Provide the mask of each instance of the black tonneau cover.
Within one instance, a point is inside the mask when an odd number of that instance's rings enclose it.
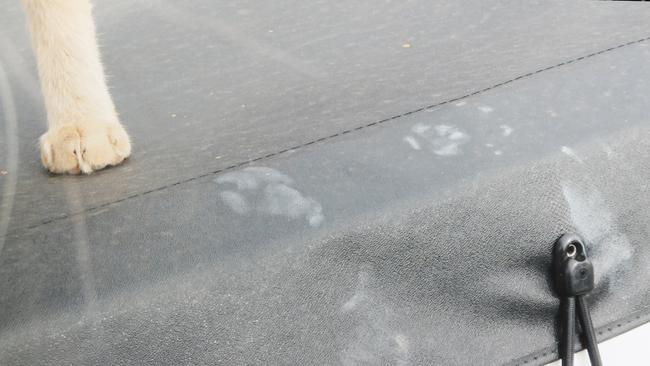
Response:
[[[649,107],[650,101],[650,7],[635,3],[480,1],[438,4],[428,1],[401,2],[193,1],[119,1],[96,3],[98,29],[114,98],[135,145],[134,156],[124,165],[84,177],[48,176],[39,165],[36,139],[44,131],[45,117],[19,2],[6,3],[0,15],[1,169],[2,206],[0,246],[0,365],[159,365],[204,364],[399,365],[540,364],[557,358],[556,316],[559,302],[549,287],[552,242],[565,231],[576,231],[588,239],[596,273],[596,290],[588,297],[600,341],[650,320],[648,187],[650,143]]]

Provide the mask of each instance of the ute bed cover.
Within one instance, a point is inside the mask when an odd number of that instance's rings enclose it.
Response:
[[[650,321],[649,171],[650,158],[650,8],[641,3],[537,1],[466,1],[457,3],[350,1],[129,1],[97,2],[95,10],[105,63],[116,104],[134,142],[134,155],[123,165],[83,177],[49,176],[39,165],[36,140],[45,128],[45,115],[19,1],[8,1],[0,15],[0,126],[2,210],[0,231],[0,365],[177,365],[186,364],[401,365],[540,364],[557,359],[557,298],[549,286],[552,243],[563,233],[575,230],[588,240],[596,272],[596,289],[588,296],[599,341]]]

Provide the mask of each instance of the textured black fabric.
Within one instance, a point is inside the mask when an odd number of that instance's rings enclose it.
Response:
[[[562,231],[577,230],[592,240],[595,265],[600,273],[596,290],[589,298],[597,327],[647,309],[647,252],[644,245],[648,228],[644,209],[649,201],[639,181],[647,170],[643,157],[648,148],[647,129],[622,136],[611,147],[617,156],[608,161],[600,148],[580,150],[588,170],[568,158],[554,158],[523,169],[497,171],[481,180],[481,186],[462,185],[445,200],[425,193],[411,204],[396,206],[381,215],[335,225],[317,240],[300,233],[303,222],[290,222],[294,229],[259,227],[261,218],[252,216],[248,232],[211,234],[222,223],[205,197],[216,197],[202,188],[216,190],[210,178],[178,188],[160,198],[156,193],[125,203],[142,216],[121,218],[112,210],[90,215],[47,233],[34,234],[5,249],[2,278],[20,278],[8,298],[22,300],[11,306],[4,300],[3,312],[13,314],[12,325],[2,332],[3,364],[105,364],[192,364],[211,363],[236,364],[477,364],[498,364],[554,344],[554,318],[559,304],[550,291],[548,272],[551,244]],[[86,227],[93,272],[84,274],[74,262],[82,247],[74,227]],[[172,216],[161,216],[164,207],[179,207]],[[21,273],[7,263],[22,263]],[[266,240],[250,240],[261,233],[267,234]],[[159,215],[156,224],[146,218],[150,215]],[[133,231],[146,233],[133,239]],[[42,266],[36,274],[33,269],[38,262]],[[72,263],[56,267],[64,259]],[[179,204],[190,199],[194,205]],[[111,239],[101,239],[110,231]]]
[[[217,129],[211,120],[212,107],[231,105],[222,101],[196,110],[198,118],[180,124],[197,130],[188,134],[146,127],[150,105],[161,107],[167,102],[149,96],[125,104],[136,142],[134,161],[89,177],[47,177],[37,166],[37,161],[22,149],[15,208],[0,256],[0,365],[118,364],[123,365],[225,364],[398,365],[539,364],[556,358],[556,316],[559,303],[551,291],[549,270],[552,244],[565,231],[577,231],[589,241],[596,273],[596,290],[588,297],[599,340],[645,322],[650,314],[648,193],[650,138],[647,113],[650,46],[638,36],[617,42],[624,33],[595,37],[583,29],[610,24],[612,14],[593,4],[580,9],[553,5],[558,15],[530,15],[548,3],[526,10],[511,3],[508,19],[519,28],[519,18],[559,19],[567,38],[525,38],[531,55],[537,42],[557,52],[532,60],[515,53],[509,64],[503,58],[514,39],[493,59],[489,49],[478,58],[491,63],[500,77],[477,80],[460,65],[442,79],[465,80],[477,89],[436,85],[437,70],[418,71],[425,81],[385,91],[400,108],[379,101],[377,92],[387,87],[369,74],[387,72],[378,66],[366,70],[360,102],[340,112],[340,125],[322,117],[323,104],[301,111],[280,103],[270,126]],[[648,27],[641,10],[628,8],[616,18],[640,34]],[[13,87],[19,117],[35,104],[20,87]],[[404,69],[419,69],[428,51],[433,60],[437,48],[432,45],[417,59],[397,64]],[[35,126],[20,121],[20,144],[38,136]],[[156,75],[147,86],[156,97],[170,92]],[[128,80],[116,81],[129,91],[123,99],[142,94]],[[108,56],[116,74],[129,63],[118,56]],[[195,74],[189,92],[212,85]],[[169,93],[176,106],[193,103],[181,93]],[[597,20],[577,17],[578,10],[602,15]],[[315,83],[325,95],[336,98],[335,90]],[[114,10],[103,14],[117,14],[129,8],[117,1]],[[207,2],[195,2],[188,8],[208,11]],[[208,58],[197,56],[195,67],[203,66]],[[535,73],[509,74],[520,67]],[[179,76],[169,84],[189,82]],[[268,75],[264,85],[271,87],[274,79]],[[260,84],[246,88],[252,96]],[[364,44],[358,31],[354,44]],[[439,99],[449,102],[427,108]],[[176,150],[163,149],[164,140]],[[431,97],[437,87],[442,95]]]

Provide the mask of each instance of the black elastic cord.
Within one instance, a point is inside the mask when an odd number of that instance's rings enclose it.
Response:
[[[593,325],[587,305],[586,301],[583,296],[577,296],[577,307],[579,318],[585,338],[590,361],[592,366],[602,366],[602,362],[599,354],[597,342]]]
[[[564,323],[562,349],[562,366],[573,366],[574,348],[574,341],[576,325],[575,324],[575,297],[568,297],[565,299],[564,314]]]

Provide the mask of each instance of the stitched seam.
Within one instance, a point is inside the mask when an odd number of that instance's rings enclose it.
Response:
[[[126,196],[122,198],[85,209],[81,211],[62,215],[43,220],[36,224],[30,225],[15,231],[26,230],[30,230],[50,223],[101,209],[124,201],[167,189],[178,185],[188,183],[209,176],[217,174],[253,163],[280,155],[292,150],[298,150],[308,146],[330,140],[349,133],[382,124],[423,111],[428,110],[474,96],[511,83],[520,80],[531,77],[540,73],[577,62],[621,48],[650,40],[650,36],[627,42],[566,61],[517,76],[502,82],[468,93],[464,95],[436,103],[397,115],[363,125],[345,130],[282,150],[264,155],[231,165],[227,167],[205,173],[156,188]]]
[[[650,315],[644,312],[642,313],[637,313],[637,315],[633,315],[617,323],[613,323],[600,327],[597,332],[599,336],[604,336],[607,338],[602,338],[597,342],[602,342],[607,340],[614,336],[621,334],[620,329],[621,327],[630,325],[632,323],[637,323],[638,327],[644,324],[650,319]],[[546,350],[539,353],[534,353],[530,355],[514,364],[514,366],[522,366],[551,354],[557,355],[557,350],[552,350],[550,351]],[[646,321],[641,321],[642,317]]]

